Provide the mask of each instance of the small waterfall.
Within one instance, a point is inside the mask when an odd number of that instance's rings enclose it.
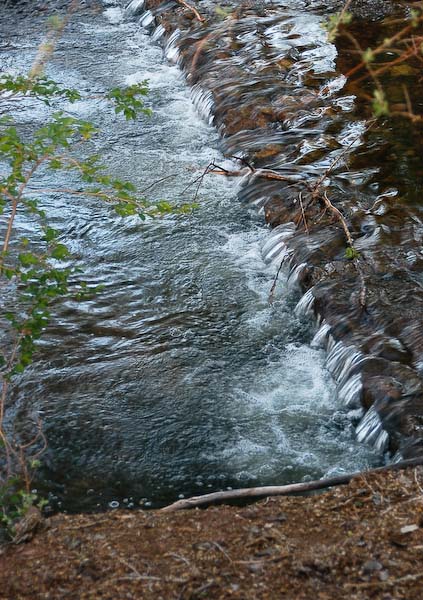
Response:
[[[288,289],[292,290],[296,289],[300,287],[300,280],[302,275],[304,271],[307,267],[307,263],[306,262],[300,264],[293,267],[290,271],[287,284],[288,285]]]
[[[214,106],[213,94],[209,91],[204,91],[200,85],[196,84],[197,85],[192,86],[190,91],[192,100],[198,112],[203,119],[210,125],[212,125],[214,120],[214,116],[213,112]]]
[[[152,23],[153,23],[155,17],[154,17],[153,13],[149,10],[146,10],[142,15],[140,19],[140,23],[142,27],[147,27]]]
[[[372,446],[381,452],[383,452],[387,449],[389,442],[389,435],[383,428],[381,420],[373,405],[366,413],[359,424],[356,429],[357,439]]]
[[[165,30],[163,26],[160,23],[155,29],[152,34],[152,40],[156,42],[160,40],[164,35],[165,34]]]
[[[179,50],[177,42],[180,37],[180,30],[176,29],[169,37],[164,48],[164,52],[167,59],[171,62],[177,64],[179,57]]]
[[[362,392],[363,388],[362,381],[362,377],[360,373],[357,373],[344,381],[344,383],[338,387],[337,392],[338,398],[342,401],[344,405],[351,409],[356,409],[362,407]]]
[[[329,337],[331,330],[330,325],[324,320],[323,320],[315,334],[311,342],[311,347],[318,348],[327,349],[329,342]]]
[[[272,231],[262,248],[262,255],[263,261],[267,264],[278,260],[280,262],[292,255],[292,250],[288,247],[287,242],[294,234],[296,229],[294,223],[288,223],[279,226]]]
[[[129,4],[127,5],[126,10],[127,14],[130,15],[134,15],[142,11],[145,3],[145,0],[131,0]]]
[[[314,316],[313,306],[314,308],[315,298],[313,292],[313,288],[310,288],[302,297],[297,304],[294,310],[295,315],[300,318],[310,318]]]
[[[346,346],[342,341],[338,341],[328,353],[326,361],[326,366],[338,384],[343,385],[353,371],[365,362],[367,358],[364,354],[357,350],[356,346]]]

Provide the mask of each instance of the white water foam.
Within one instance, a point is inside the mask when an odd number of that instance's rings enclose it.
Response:
[[[122,23],[122,22],[124,18],[124,14],[123,10],[119,7],[109,7],[103,13],[110,23],[116,25]]]

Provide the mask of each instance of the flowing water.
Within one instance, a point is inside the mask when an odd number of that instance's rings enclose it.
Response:
[[[240,202],[236,194],[239,181],[211,175],[205,178],[198,195],[199,208],[191,215],[172,215],[144,222],[131,218],[120,218],[96,201],[75,200],[59,193],[47,195],[45,201],[55,226],[60,229],[90,285],[105,285],[94,299],[79,303],[68,301],[57,307],[54,321],[44,336],[35,362],[16,388],[16,411],[24,417],[33,411],[40,411],[49,443],[41,485],[50,490],[52,501],[68,510],[133,504],[158,505],[185,494],[249,485],[280,484],[365,468],[380,462],[380,455],[355,440],[353,423],[357,411],[338,400],[322,351],[310,345],[314,333],[313,324],[301,316],[306,310],[293,311],[299,298],[294,282],[281,273],[272,304],[268,296],[280,262],[271,251],[284,237],[272,234],[255,208]],[[84,13],[71,20],[47,69],[48,75],[66,85],[78,87],[94,97],[99,89],[149,80],[150,90],[148,101],[154,116],[126,124],[97,99],[80,101],[69,110],[100,125],[102,132],[95,144],[114,174],[137,181],[141,188],[162,180],[145,193],[153,200],[164,198],[179,204],[194,199],[195,189],[191,184],[212,160],[230,169],[238,166],[223,158],[218,132],[196,110],[179,68],[166,59],[158,40],[150,37],[139,21],[117,4],[107,3],[99,14]],[[4,54],[4,70],[26,70],[33,59],[40,36],[35,26],[11,36],[15,48]],[[20,124],[43,122],[46,112],[27,102],[16,111]],[[323,36],[311,19],[309,35]],[[311,53],[308,60],[322,60]],[[57,180],[46,185],[62,186]],[[30,228],[23,220],[19,227]]]

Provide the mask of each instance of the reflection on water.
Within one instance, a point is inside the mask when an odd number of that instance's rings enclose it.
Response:
[[[43,481],[67,509],[92,508],[114,502],[162,503],[183,494],[240,485],[282,483],[362,468],[378,461],[378,456],[354,440],[348,409],[336,400],[332,379],[325,369],[323,352],[309,344],[313,334],[308,323],[293,313],[297,298],[294,286],[289,292],[285,275],[280,275],[273,305],[267,299],[280,262],[262,246],[270,240],[260,215],[238,202],[234,183],[218,176],[206,178],[199,194],[200,206],[193,216],[171,216],[143,223],[131,218],[115,218],[105,207],[89,200],[75,207],[64,195],[51,195],[45,201],[58,228],[83,267],[86,281],[105,286],[95,299],[77,304],[69,301],[57,307],[56,319],[42,341],[37,360],[18,387],[16,400],[22,413],[35,408],[41,411],[49,444]],[[93,93],[102,86],[129,84],[149,78],[151,91],[148,101],[154,109],[153,118],[134,124],[120,121],[95,100],[79,102],[71,110],[100,124],[102,131],[96,147],[119,177],[135,179],[144,187],[157,180],[164,180],[149,191],[153,200],[163,198],[182,203],[192,199],[194,188],[185,189],[213,158],[230,168],[239,168],[221,155],[217,133],[197,114],[178,68],[167,63],[160,49],[132,19],[124,20],[122,9],[109,3],[104,15],[75,17],[47,69],[51,77]],[[321,29],[299,15],[294,28],[307,27],[311,47],[306,57],[309,62],[329,59],[320,52]],[[34,54],[33,32],[26,32],[26,48],[8,55],[8,63],[24,70]],[[30,105],[18,115],[21,122],[45,119],[45,112]],[[286,136],[281,132],[281,143],[302,133],[300,121]],[[302,155],[314,149],[305,137]],[[278,33],[269,22],[269,34],[278,40]],[[289,47],[297,46],[294,35]]]

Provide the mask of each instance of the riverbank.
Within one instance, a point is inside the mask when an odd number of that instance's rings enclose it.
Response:
[[[0,550],[0,600],[85,598],[191,600],[200,598],[258,600],[282,598],[334,600],[343,597],[360,600],[371,598],[384,600],[420,597],[423,577],[421,566],[423,547],[423,468],[418,467],[397,473],[380,474],[357,478],[348,485],[317,496],[290,498],[272,498],[243,507],[225,506],[167,514],[156,511],[114,511],[99,514],[57,515],[50,519],[47,528],[35,535],[29,543],[5,546]]]

